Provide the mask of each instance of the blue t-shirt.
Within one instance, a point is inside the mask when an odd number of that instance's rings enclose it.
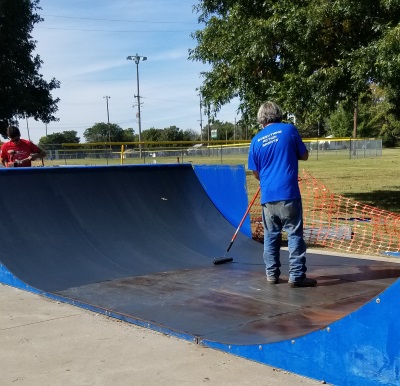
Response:
[[[298,183],[298,160],[307,150],[307,149],[301,138],[297,129],[294,125],[286,123],[272,123],[263,128],[252,140],[250,147],[248,161],[248,169],[258,171],[260,176],[261,196],[261,203],[295,199],[301,199]]]

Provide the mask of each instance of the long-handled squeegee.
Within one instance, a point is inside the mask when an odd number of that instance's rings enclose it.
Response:
[[[233,261],[233,258],[229,257],[226,257],[227,252],[228,253],[232,246],[240,229],[246,218],[260,191],[260,187],[259,186],[254,196],[249,204],[245,213],[234,234],[227,249],[225,253],[222,257],[218,257],[213,260],[213,264],[216,265],[227,263]]]

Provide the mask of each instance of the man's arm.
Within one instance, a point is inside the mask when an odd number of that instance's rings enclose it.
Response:
[[[33,161],[39,158],[42,159],[45,157],[46,157],[46,152],[39,148],[38,147],[39,151],[35,153],[31,153],[30,155],[30,159]]]
[[[257,170],[253,170],[253,174],[256,179],[259,180],[260,180],[259,173]]]
[[[307,149],[305,152],[305,153],[302,154],[299,158],[299,160],[303,160],[304,161],[308,160],[309,156],[309,153]]]
[[[39,158],[42,159],[45,157],[46,157],[46,152],[44,151],[39,147],[35,144],[31,142],[29,142],[30,146],[30,154],[27,160],[33,161],[39,159]]]
[[[6,162],[9,160],[5,158],[4,158],[6,154],[4,148],[3,150],[3,146],[1,146],[0,153],[0,161],[3,165],[4,166],[6,167]]]

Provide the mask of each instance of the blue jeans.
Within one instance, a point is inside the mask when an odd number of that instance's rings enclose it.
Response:
[[[297,200],[292,200],[280,201],[263,204],[262,209],[262,215],[264,230],[264,252],[263,256],[266,267],[266,273],[268,277],[279,277],[281,271],[280,254],[281,234],[282,230],[287,232],[289,255],[289,281],[293,282],[302,279],[307,271],[306,264],[306,245],[303,238],[303,219],[302,202],[300,198]]]

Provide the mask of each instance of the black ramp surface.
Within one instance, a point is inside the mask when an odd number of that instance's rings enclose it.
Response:
[[[22,280],[45,291],[54,291],[101,281],[179,269],[208,266],[214,257],[224,252],[226,241],[230,239],[234,230],[219,213],[206,195],[190,165],[170,166],[150,166],[34,169],[10,171],[2,170],[1,178],[14,193],[0,203],[0,210],[5,221],[1,221],[2,251],[8,251],[7,256],[2,256],[3,263]],[[237,239],[237,251],[247,251],[245,236]],[[259,250],[259,245],[254,245],[255,250]]]
[[[308,254],[309,275],[318,279],[318,288],[290,289],[286,282],[273,287],[266,284],[261,244],[239,234],[229,254],[235,263],[218,266],[211,264],[214,258],[223,255],[235,229],[221,215],[207,196],[190,165],[147,165],[137,166],[0,170],[1,183],[8,187],[9,195],[0,204],[1,261],[13,274],[33,287],[134,319],[148,321],[165,329],[220,342],[244,344],[258,344],[279,341],[314,331],[351,312],[379,293],[398,277],[400,272],[397,264]],[[282,252],[283,281],[287,280],[287,252]]]

